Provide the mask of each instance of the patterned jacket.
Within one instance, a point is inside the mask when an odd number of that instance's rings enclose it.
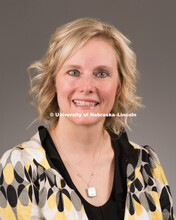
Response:
[[[12,220],[17,219],[21,220],[26,219],[35,220],[39,219],[84,220],[88,219],[80,199],[77,195],[67,184],[57,170],[51,168],[47,160],[45,152],[40,142],[39,131],[29,140],[4,153],[0,161],[0,219],[5,220]],[[126,160],[127,192],[125,207],[125,212],[124,219],[127,220],[149,220],[147,219],[158,220],[160,219],[169,220],[175,219],[173,212],[173,205],[169,187],[165,175],[155,152],[148,146],[140,146],[128,141],[125,132],[119,143],[124,145],[124,149],[127,142],[131,150],[127,149],[128,155]]]

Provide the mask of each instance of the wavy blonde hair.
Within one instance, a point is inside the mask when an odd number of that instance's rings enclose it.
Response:
[[[30,84],[31,88],[28,94],[28,101],[36,107],[39,120],[43,120],[48,123],[51,127],[55,127],[58,121],[58,117],[50,117],[50,112],[59,112],[59,107],[57,102],[57,98],[55,86],[55,76],[64,63],[66,59],[73,55],[77,51],[91,38],[100,38],[105,39],[112,44],[117,54],[118,68],[120,79],[120,86],[118,94],[116,97],[111,113],[121,113],[128,114],[138,107],[141,107],[141,98],[136,96],[136,78],[137,74],[136,65],[136,57],[130,46],[130,41],[120,32],[113,26],[103,22],[96,18],[79,18],[58,28],[50,40],[49,47],[44,58],[31,64],[28,68],[28,71],[30,79]],[[110,129],[117,134],[120,134],[128,125],[128,117],[107,117],[104,124],[104,129]],[[37,73],[32,78],[32,69]]]

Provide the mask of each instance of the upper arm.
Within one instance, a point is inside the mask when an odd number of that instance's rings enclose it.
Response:
[[[155,181],[155,182],[157,189],[157,194],[158,192],[161,207],[164,220],[165,219],[174,219],[173,208],[173,203],[169,185],[168,184],[163,168],[161,165],[161,164],[157,155],[151,147],[147,146],[145,146],[145,150],[146,148],[149,154],[149,160],[150,170]]]
[[[0,217],[3,219],[24,219],[28,219],[32,216],[34,211],[38,206],[36,201],[37,193],[37,188],[33,183],[34,173],[31,161],[25,154],[22,149],[17,148],[6,152],[3,156],[0,161]]]

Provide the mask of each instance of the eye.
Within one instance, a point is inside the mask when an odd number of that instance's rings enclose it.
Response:
[[[79,71],[75,69],[76,70],[69,70],[67,73],[72,76],[78,76],[79,75]]]
[[[108,76],[109,75],[108,72],[104,71],[105,70],[101,70],[97,72],[96,75],[96,76],[100,78],[104,78]]]

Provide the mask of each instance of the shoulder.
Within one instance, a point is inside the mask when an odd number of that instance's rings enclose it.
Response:
[[[147,163],[147,162],[152,166],[150,167],[155,168],[156,166],[156,164],[161,165],[157,154],[154,149],[150,146],[146,145],[139,145],[135,143],[130,141],[131,142],[129,142],[131,146],[132,146],[134,150],[138,150],[139,157],[140,156],[143,158],[138,158],[138,160],[141,160]]]
[[[153,148],[147,145],[140,145],[129,140],[126,132],[121,133],[121,135],[119,136],[114,133],[110,131],[109,131],[111,138],[111,139],[114,143],[114,145],[119,147],[121,155],[128,160],[128,163],[133,166],[133,170],[135,167],[144,166],[142,165],[147,164],[149,165],[151,169],[157,168],[161,165],[157,155]]]
[[[111,138],[114,141],[115,145],[120,147],[120,153],[121,153],[127,157],[129,162],[133,165],[134,168],[137,167],[147,164],[149,165],[151,169],[153,169],[157,168],[158,171],[161,166],[158,156],[153,148],[147,145],[140,145],[129,140],[128,137],[127,133],[125,131],[119,136],[114,133],[110,131],[109,131]]]
[[[136,150],[138,151],[138,161],[137,166],[140,167],[145,170],[145,169],[149,169],[150,170],[146,170],[147,174],[152,174],[152,176],[160,181],[160,183],[165,184],[167,184],[167,181],[164,172],[157,154],[154,149],[150,146],[146,145],[139,145],[135,143],[131,142],[130,141],[131,146]]]
[[[49,168],[49,165],[46,159],[45,151],[41,145],[41,142],[39,137],[39,133],[38,132],[28,140],[18,145],[17,145],[11,149],[7,150],[2,156],[0,160],[0,170],[6,167],[7,168],[12,167],[14,168],[19,165],[24,167],[24,166],[28,167],[30,166],[34,167],[34,162],[38,163],[45,167],[45,168]]]

